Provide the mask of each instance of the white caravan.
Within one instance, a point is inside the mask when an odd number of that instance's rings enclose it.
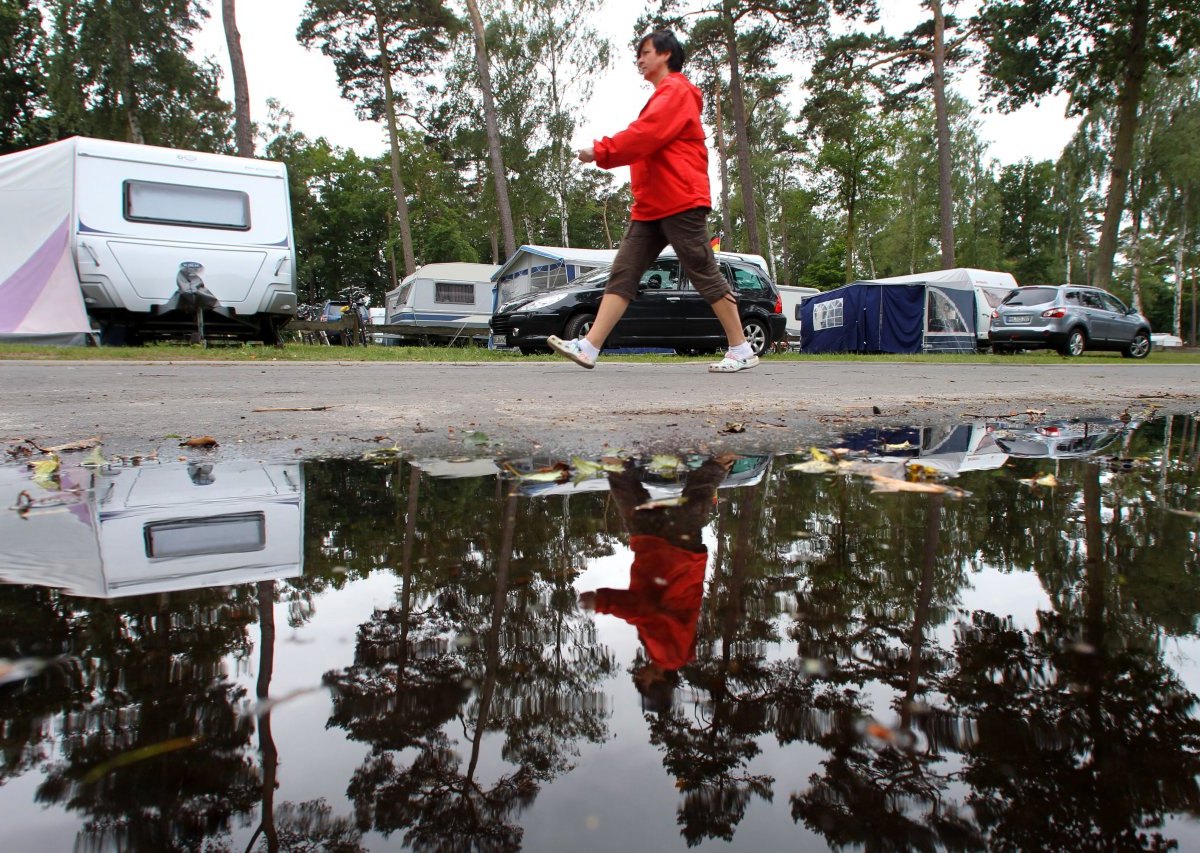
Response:
[[[77,137],[0,158],[0,255],[21,254],[26,277],[75,276],[91,320],[100,327],[102,339],[115,343],[165,335],[206,333],[275,342],[278,328],[294,316],[297,304],[295,255],[286,167],[277,162]]]
[[[399,337],[434,338],[452,340],[456,338],[488,338],[494,298],[492,276],[500,267],[496,265],[472,263],[436,263],[423,266],[404,279],[398,287],[388,292],[385,297],[386,325],[398,328],[392,333]]]
[[[992,311],[1010,291],[1018,286],[1014,276],[1008,273],[970,268],[953,268],[951,269],[882,278],[871,280],[883,283],[970,283],[974,286],[976,311],[976,344],[978,349],[985,350],[990,346],[988,334],[990,328]]]

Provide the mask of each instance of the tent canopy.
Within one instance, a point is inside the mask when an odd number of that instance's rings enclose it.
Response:
[[[580,276],[600,267],[611,265],[616,255],[616,250],[588,249],[530,245],[522,245],[512,257],[492,275],[497,287],[496,307],[527,293],[548,290],[570,283]]]
[[[808,353],[843,352],[872,353],[974,352],[976,347],[976,316],[974,286],[970,282],[912,283],[888,283],[859,281],[808,298],[800,307],[802,331],[801,351]]]
[[[71,139],[0,157],[0,342],[59,345],[84,344],[91,332],[70,244],[74,203],[74,164],[76,140]]]

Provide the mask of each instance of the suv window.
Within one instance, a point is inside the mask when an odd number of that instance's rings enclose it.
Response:
[[[761,276],[749,269],[731,265],[734,287],[738,292],[751,296],[766,296],[770,291],[769,286]]]
[[[1099,295],[1108,310],[1122,314],[1126,314],[1127,308],[1120,300],[1108,293],[1101,293]]]
[[[668,260],[656,260],[640,278],[640,286],[653,290],[680,290],[679,265],[677,261]]]
[[[1046,304],[1054,301],[1058,289],[1051,287],[1021,287],[1011,292],[1005,299],[1003,304],[1011,306],[1028,306]]]
[[[1089,308],[1104,310],[1106,307],[1099,294],[1095,292],[1084,291],[1080,294],[1083,305]]]

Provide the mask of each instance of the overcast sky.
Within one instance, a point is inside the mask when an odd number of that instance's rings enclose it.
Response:
[[[260,123],[267,119],[266,100],[273,97],[294,114],[294,127],[311,138],[325,136],[330,142],[370,157],[387,150],[384,126],[356,118],[352,105],[340,97],[332,62],[317,51],[306,51],[295,39],[305,0],[241,0],[236,9],[249,82],[253,120]],[[617,62],[595,80],[595,93],[588,110],[591,119],[577,133],[576,146],[591,144],[592,138],[619,131],[635,117],[651,91],[634,70],[631,51],[623,53],[634,22],[644,6],[644,0],[608,0],[600,25],[617,46]],[[1076,125],[1063,117],[1065,99],[1055,98],[1013,114],[980,113],[982,137],[990,143],[990,153],[1004,165],[1028,156],[1036,160],[1057,158]],[[209,7],[213,15],[194,41],[197,54],[215,58],[224,71],[222,94],[232,103],[233,97],[219,3],[214,0]],[[886,0],[881,24],[898,34],[908,28],[920,9],[920,0]],[[955,85],[966,97],[977,97],[977,79],[971,75]]]

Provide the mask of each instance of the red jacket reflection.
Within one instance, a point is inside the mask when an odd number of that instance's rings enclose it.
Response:
[[[702,601],[707,553],[689,551],[671,544],[661,537],[650,535],[633,535],[629,541],[634,554],[629,590],[602,588],[596,591],[596,611],[617,616],[635,626],[651,660],[665,669],[677,670],[692,660],[695,655],[697,621]]]

